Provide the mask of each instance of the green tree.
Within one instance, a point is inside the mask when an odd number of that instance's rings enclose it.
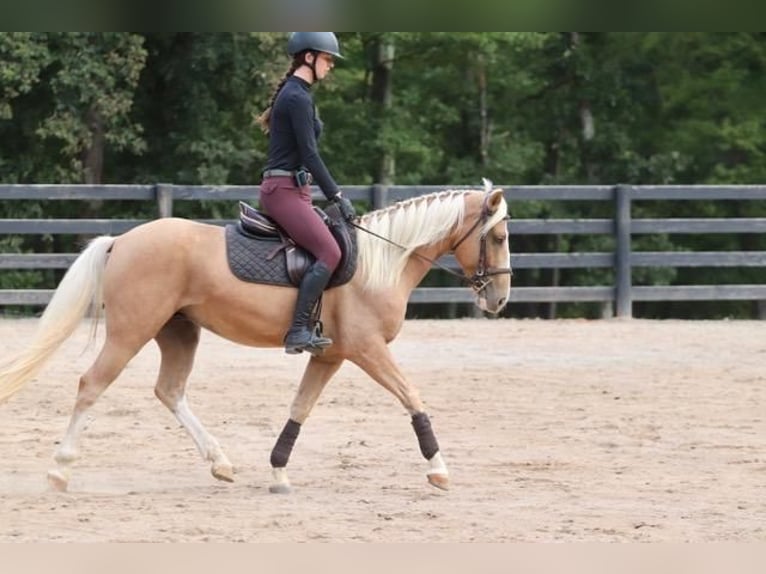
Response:
[[[107,145],[116,150],[127,150],[138,154],[145,149],[141,126],[132,120],[131,115],[135,90],[146,56],[142,37],[135,34],[113,33],[51,33],[48,37],[49,48],[54,57],[46,78],[53,102],[52,109],[37,129],[37,133],[43,140],[52,139],[60,146],[60,155],[64,161],[59,172],[62,181],[81,181],[85,183],[102,183],[104,151]]]
[[[139,162],[133,162],[122,153],[119,167],[110,176],[116,181],[167,182],[193,184],[257,184],[258,173],[265,158],[266,139],[254,123],[254,118],[267,103],[272,87],[287,68],[288,63],[281,40],[286,35],[271,33],[158,33],[145,36],[145,45],[148,55],[146,68],[137,87],[137,119],[143,127],[147,149]]]

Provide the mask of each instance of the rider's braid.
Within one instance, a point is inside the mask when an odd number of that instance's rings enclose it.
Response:
[[[282,78],[276,87],[273,93],[268,106],[264,110],[256,119],[257,122],[264,133],[268,134],[270,129],[270,122],[271,112],[275,101],[280,91],[289,77],[304,63],[302,54],[296,54],[289,69]]]

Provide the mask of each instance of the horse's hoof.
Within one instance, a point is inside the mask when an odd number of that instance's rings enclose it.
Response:
[[[213,465],[211,470],[212,474],[216,479],[227,482],[234,482],[234,471],[232,465]]]
[[[273,494],[290,494],[292,490],[290,484],[273,484],[269,486],[269,492]]]
[[[66,492],[68,487],[68,478],[59,470],[50,470],[47,474],[47,479],[49,487],[53,490],[59,492]]]
[[[449,490],[449,479],[447,474],[432,473],[427,475],[428,481],[431,485],[435,487],[445,491]]]

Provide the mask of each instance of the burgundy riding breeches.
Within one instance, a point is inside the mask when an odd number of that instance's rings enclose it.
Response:
[[[341,258],[340,247],[327,226],[313,209],[310,186],[297,187],[291,176],[278,176],[263,179],[260,190],[260,207],[282,227],[294,242],[308,251],[331,271],[336,270]]]

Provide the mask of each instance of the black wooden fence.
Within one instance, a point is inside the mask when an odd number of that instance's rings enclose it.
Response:
[[[513,287],[510,302],[599,302],[613,306],[613,312],[620,317],[631,317],[633,301],[766,300],[766,283],[734,285],[677,285],[633,286],[631,280],[633,268],[643,267],[766,267],[766,251],[662,252],[633,251],[632,237],[641,234],[760,234],[766,232],[766,218],[721,218],[633,219],[631,207],[637,201],[766,201],[766,186],[502,186],[511,206],[522,201],[547,202],[551,201],[610,202],[612,217],[600,219],[512,219],[508,225],[511,238],[523,235],[607,235],[613,238],[614,250],[608,252],[551,253],[512,253],[512,266],[517,269],[613,268],[614,284],[597,286]],[[0,201],[85,200],[132,200],[156,203],[156,217],[170,217],[177,201],[213,200],[258,202],[258,186],[183,186],[159,184],[155,185],[0,185]],[[40,234],[113,235],[122,233],[147,220],[82,218],[78,219],[0,219],[0,235]],[[403,199],[445,189],[441,186],[375,186],[344,186],[344,194],[375,209]],[[67,269],[77,254],[22,254],[0,253],[0,269]],[[413,292],[410,303],[467,303],[473,299],[469,289],[455,287],[420,287]],[[0,305],[43,305],[49,301],[52,290],[0,290]],[[224,224],[229,220],[206,220],[211,223]],[[454,258],[445,258],[447,264],[454,265]],[[321,199],[321,194],[314,189],[315,198]]]

